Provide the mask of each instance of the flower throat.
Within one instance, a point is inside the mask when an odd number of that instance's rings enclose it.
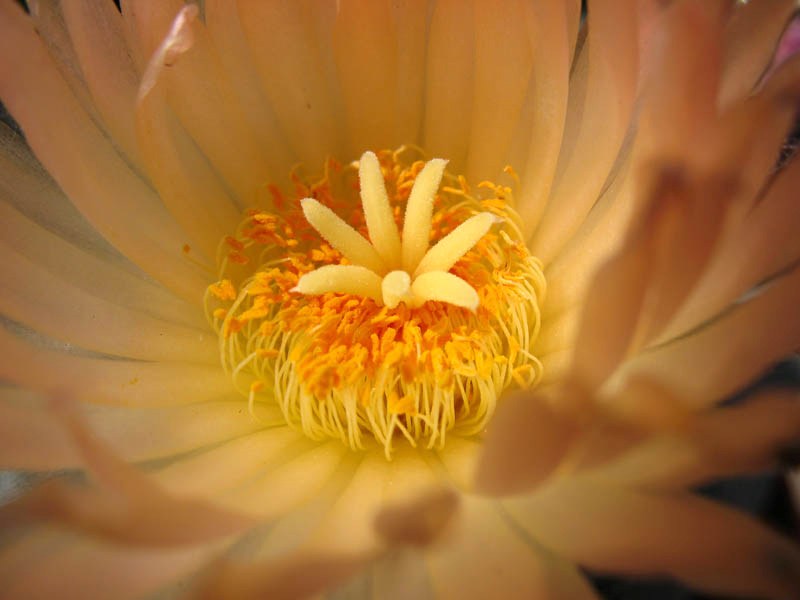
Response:
[[[421,161],[415,150],[405,149],[368,153],[347,167],[328,160],[323,178],[310,184],[293,173],[294,192],[289,195],[271,186],[272,206],[267,210],[250,210],[235,233],[220,244],[220,280],[208,287],[205,299],[207,316],[219,334],[221,363],[248,399],[251,410],[258,402],[278,405],[287,423],[313,440],[338,439],[355,450],[380,443],[388,459],[401,439],[415,447],[442,448],[448,434],[471,436],[482,431],[493,414],[499,396],[509,387],[531,388],[541,376],[541,363],[529,352],[538,333],[545,283],[540,262],[529,254],[522,238],[510,188],[483,181],[474,194],[463,178],[446,172],[446,160]]]

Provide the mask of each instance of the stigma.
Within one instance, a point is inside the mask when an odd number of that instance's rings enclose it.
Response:
[[[501,395],[509,388],[531,388],[541,376],[541,364],[530,351],[538,333],[545,282],[541,264],[525,247],[510,188],[483,181],[474,192],[463,177],[448,172],[446,159],[421,160],[416,149],[402,148],[396,151],[365,152],[358,161],[344,166],[329,160],[322,177],[311,182],[294,172],[291,194],[270,185],[267,206],[249,211],[237,231],[220,242],[220,279],[209,286],[205,299],[208,318],[219,334],[221,363],[253,409],[257,403],[277,405],[289,425],[314,440],[337,439],[355,451],[379,444],[389,459],[398,443],[431,449],[442,448],[449,436],[473,436],[482,433]]]
[[[359,164],[360,196],[370,242],[332,211],[312,198],[304,198],[300,203],[306,219],[332,247],[340,252],[349,264],[327,265],[304,275],[292,291],[312,295],[337,292],[372,298],[380,305],[396,308],[401,301],[413,309],[430,300],[443,302],[475,311],[479,304],[478,293],[468,282],[449,271],[488,231],[498,218],[490,212],[482,212],[471,217],[429,249],[434,200],[448,161],[436,158],[426,163],[415,179],[407,202],[402,232],[398,231],[377,156],[369,151],[362,154]]]

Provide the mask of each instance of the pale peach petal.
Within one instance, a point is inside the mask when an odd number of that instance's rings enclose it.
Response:
[[[290,600],[314,597],[344,582],[360,571],[375,558],[372,554],[347,555],[339,553],[321,554],[310,552],[298,552],[297,554],[263,563],[247,564],[237,564],[232,561],[220,563],[202,578],[196,586],[184,597],[188,600],[213,600],[219,598],[234,600],[259,600],[265,598],[277,600]]]
[[[570,11],[575,9],[576,2],[546,2],[526,4],[529,35],[532,44],[533,62],[529,92],[523,110],[530,114],[530,126],[520,125],[519,143],[524,149],[525,162],[520,164],[510,159],[510,165],[521,169],[522,183],[517,209],[529,234],[533,231],[547,204],[548,196],[556,170],[566,117],[571,55],[574,49],[574,38],[570,39],[570,28],[577,32],[576,22],[570,19]],[[524,115],[520,123],[527,123]]]
[[[780,599],[796,596],[800,590],[800,553],[792,543],[743,514],[689,494],[657,495],[585,479],[572,478],[563,480],[530,496],[505,501],[504,506],[519,526],[549,549],[593,569],[640,576],[669,575],[689,585],[718,593]]]
[[[554,556],[534,541],[522,535],[507,519],[498,504],[474,497],[465,497],[453,535],[440,546],[431,549],[426,558],[435,597],[475,599],[495,597],[502,598],[535,598],[544,600],[593,599],[597,597],[588,583],[575,567]]]
[[[570,89],[565,130],[556,177],[547,207],[530,244],[534,254],[548,264],[564,244],[576,231],[598,197],[615,162],[628,128],[636,90],[638,73],[637,8],[635,0],[600,0],[591,5],[588,18],[588,37],[570,79]]]
[[[645,159],[654,158],[667,161],[680,160],[693,150],[689,144],[705,124],[712,122],[717,109],[717,97],[722,57],[723,20],[720,0],[713,0],[705,3],[676,2],[667,9],[659,25],[658,38],[653,44],[653,56],[642,96],[642,105],[637,134],[637,150]]]
[[[126,157],[136,165],[140,163],[133,122],[130,117],[133,110],[139,73],[135,64],[131,48],[127,45],[121,13],[112,4],[101,0],[81,0],[77,2],[60,3],[60,5],[81,70],[97,110],[106,128]]]
[[[80,466],[81,460],[79,454],[64,428],[43,405],[41,399],[33,393],[17,388],[4,388],[0,389],[0,469],[55,470]]]
[[[601,467],[596,473],[617,483],[657,490],[687,488],[714,479],[758,472],[777,466],[780,453],[800,436],[800,403],[796,394],[786,391],[776,391],[767,393],[736,406],[723,408],[699,416],[682,428],[655,436],[632,448],[617,459]]]
[[[277,426],[252,433],[229,441],[199,453],[195,452],[188,456],[175,459],[167,465],[152,472],[152,476],[165,490],[178,496],[189,497],[209,498],[243,484],[270,466],[277,464],[280,460],[310,449],[313,444],[303,436],[285,426]]]
[[[308,7],[298,3],[263,2],[252,0],[238,0],[238,6],[241,23],[261,79],[261,84],[284,131],[290,148],[305,165],[321,165],[328,155],[342,156],[341,131],[336,115],[333,93],[320,47],[328,43],[331,32],[316,31],[314,19],[316,15],[327,14],[327,8],[315,3]]]
[[[220,179],[226,190],[230,191],[241,210],[254,205],[256,187],[265,183],[267,163],[236,99],[232,86],[204,25],[196,19],[180,19],[176,12],[174,24],[181,20],[182,26],[178,29],[173,26],[150,59],[141,87],[150,87],[152,74],[156,75],[169,106],[196,146],[196,150]],[[171,51],[174,41],[191,36],[191,42],[178,53]],[[198,205],[211,204],[211,198],[198,198]],[[143,88],[139,90],[139,102],[145,101]],[[193,12],[190,4],[181,13]],[[139,132],[140,146],[146,137]],[[223,199],[218,199],[214,208],[223,203]]]
[[[12,247],[14,251],[55,278],[88,295],[124,309],[148,314],[173,326],[178,325],[195,330],[199,352],[204,343],[201,337],[207,332],[208,324],[196,303],[189,304],[175,297],[162,287],[147,278],[139,269],[109,248],[102,240],[86,230],[86,225],[53,184],[38,180],[39,173],[32,170],[19,170],[5,162],[11,155],[0,152],[0,170],[15,181],[8,204],[4,192],[0,192],[0,229],[4,243]],[[62,227],[53,228],[53,220],[58,220]]]
[[[792,77],[776,82],[757,97],[733,107],[697,132],[691,143],[693,154],[684,153],[681,160],[692,177],[708,180],[703,185],[713,184],[708,178],[731,181],[729,214],[723,226],[721,247],[717,248],[709,268],[726,277],[738,279],[749,270],[729,269],[730,260],[721,260],[729,252],[728,247],[739,253],[741,231],[762,231],[749,215],[749,210],[767,175],[773,171],[777,151],[793,119],[794,110]],[[617,244],[627,228],[632,214],[638,210],[644,196],[640,191],[646,180],[646,172],[635,169],[619,174],[600,200],[580,231],[548,270],[548,298],[542,312],[546,322],[551,322],[554,316],[578,304],[585,291],[596,264]],[[762,272],[752,277],[736,294],[720,297],[721,288],[712,289],[711,282],[717,283],[718,275],[704,275],[688,304],[661,338],[667,338],[700,321],[714,313],[694,315],[693,302],[717,299],[722,301],[717,310],[769,273]],[[733,262],[758,261],[764,252],[753,252],[748,249],[742,258],[732,257]],[[698,210],[704,209],[702,196],[696,204]],[[707,208],[723,207],[716,201]],[[545,329],[542,338],[544,344],[548,334]]]
[[[412,489],[406,490],[399,496],[388,499],[374,520],[375,530],[386,543],[393,545],[419,547],[431,545],[447,535],[459,512],[462,497],[453,490],[430,478],[429,470],[425,470],[422,479],[412,476],[416,484]],[[421,481],[425,481],[422,488],[417,487]]]
[[[725,171],[705,176],[678,172],[673,179],[670,175],[662,177],[664,198],[661,200],[670,206],[671,210],[662,216],[663,222],[653,234],[657,236],[654,262],[651,268],[650,280],[633,344],[633,351],[644,346],[660,333],[699,280],[713,251],[731,205],[731,197],[735,190],[734,176]]]
[[[286,458],[263,473],[259,473],[253,479],[217,498],[216,502],[233,510],[265,519],[280,517],[312,500],[319,495],[326,496],[321,492],[332,483],[339,485],[351,476],[353,465],[353,459],[346,447],[337,440],[312,446]]]
[[[575,58],[575,52],[583,45],[584,40],[580,39],[581,35],[581,29],[583,24],[582,11],[582,2],[579,0],[565,0],[564,4],[566,8],[568,32],[568,46],[571,52],[569,63],[572,64]],[[584,29],[583,35],[586,35]]]
[[[3,45],[0,58],[0,95],[25,132],[27,141],[50,172],[91,223],[118,248],[167,287],[188,298],[199,298],[205,286],[202,272],[182,257],[181,251],[185,238],[152,190],[130,170],[80,106],[60,76],[35,34],[31,24],[19,8],[12,4],[3,4],[0,22],[0,39]],[[106,202],[108,198],[115,198],[113,203]],[[136,213],[137,219],[127,218]]]
[[[416,450],[409,449],[393,455],[391,465],[387,468],[386,459],[382,452],[372,452],[366,455],[357,466],[351,478],[317,528],[308,545],[316,549],[355,553],[377,548],[389,537],[408,544],[423,534],[413,529],[414,523],[424,528],[427,524],[420,513],[415,523],[402,522],[402,527],[398,527],[396,511],[386,512],[385,506],[403,506],[407,503],[416,501],[442,486],[434,471],[419,455]],[[409,540],[399,540],[403,536],[409,536]],[[408,513],[404,508],[400,516]],[[385,511],[379,518],[380,510]]]
[[[364,570],[383,563],[391,568],[396,546],[412,543],[404,536],[398,539],[394,535],[394,531],[406,532],[421,522],[426,525],[425,540],[418,540],[426,545],[436,541],[446,530],[450,520],[449,516],[457,505],[457,499],[452,495],[431,494],[402,505],[393,506],[381,513],[382,521],[393,525],[383,532],[385,545],[364,551],[320,550],[306,547],[263,561],[251,562],[223,560],[196,584],[187,598],[205,598],[258,599],[267,597],[292,599],[335,590]],[[414,598],[419,597],[420,589],[412,588]],[[393,597],[380,595],[380,598]]]
[[[475,487],[479,492],[494,495],[508,495],[531,489],[554,472],[580,433],[580,424],[568,415],[555,410],[545,398],[534,393],[519,392],[504,398],[489,426],[475,475]],[[581,401],[577,396],[570,398],[565,397],[570,390],[564,390],[557,400],[561,404],[574,404]]]
[[[441,462],[447,473],[449,480],[459,489],[466,492],[472,492],[474,487],[476,469],[480,458],[483,445],[480,440],[473,438],[463,438],[455,436],[448,436],[446,450],[438,453],[437,457]]]
[[[403,548],[391,552],[384,558],[376,561],[340,588],[331,590],[332,594],[347,598],[356,598],[390,600],[403,600],[410,598],[421,600],[435,600],[429,574],[422,553],[415,548]]]
[[[525,99],[533,63],[530,34],[524,2],[510,2],[500,5],[489,0],[475,0],[474,7],[475,30],[474,87],[467,161],[465,175],[469,181],[477,182],[490,178],[496,178],[506,163],[513,135],[517,126]],[[502,98],[502,110],[498,110],[498,92]],[[450,96],[451,104],[456,97]]]
[[[639,178],[631,167],[632,159],[624,161],[608,187],[599,198],[596,205],[581,227],[546,270],[548,287],[546,301],[542,308],[543,322],[548,322],[563,311],[577,308],[584,297],[598,266],[602,264],[621,246],[636,215],[649,198],[638,189]]]
[[[0,552],[0,578],[4,586],[3,594],[9,597],[42,600],[54,598],[90,598],[98,600],[133,600],[157,592],[189,575],[220,551],[216,546],[165,548],[167,549],[137,548],[109,543],[61,532],[42,530],[30,534],[24,540]]]
[[[734,307],[714,321],[680,338],[633,358],[622,367],[621,378],[631,374],[647,376],[668,386],[694,406],[708,406],[720,401],[759,375],[770,365],[800,346],[800,320],[795,318],[797,304],[800,300],[800,268],[795,268],[792,272],[776,280],[763,289],[757,290],[749,300]]]
[[[86,484],[71,483],[53,478],[0,508],[0,521],[5,527],[43,521],[132,545],[163,546],[203,543],[224,538],[237,533],[252,525],[248,519],[228,513],[197,501],[175,499],[165,494],[139,471],[117,457],[111,447],[102,442],[91,433],[77,412],[77,407],[64,400],[50,402],[50,408],[70,435],[90,476],[90,482]]]
[[[140,461],[169,456],[219,443],[269,427],[284,424],[279,409],[272,407],[256,407],[253,415],[248,413],[246,403],[235,398],[170,407],[153,407],[141,408],[88,405],[84,409],[86,419],[98,436],[128,461]]]
[[[187,328],[150,317],[146,313],[123,308],[79,290],[63,279],[61,274],[50,272],[16,252],[4,242],[0,242],[0,251],[4,257],[0,265],[0,280],[15,283],[6,287],[0,299],[0,310],[6,317],[21,323],[47,336],[97,352],[146,360],[180,360],[214,365],[218,360],[218,351],[210,333]]]
[[[219,368],[181,363],[160,363],[89,357],[76,353],[68,353],[62,344],[59,352],[57,343],[50,341],[50,348],[24,340],[25,332],[14,333],[0,328],[0,350],[5,358],[0,363],[0,378],[45,393],[57,390],[69,391],[77,399],[98,403],[133,407],[178,405],[233,396],[230,379]]]
[[[342,97],[347,146],[346,156],[358,156],[366,149],[393,148],[404,142],[414,142],[400,135],[397,124],[397,99],[404,94],[402,82],[397,80],[398,42],[389,3],[382,0],[364,2],[340,0],[333,29],[333,48]]]
[[[219,57],[223,71],[227,74],[247,123],[258,143],[266,165],[262,180],[281,183],[296,160],[289,148],[274,111],[269,104],[259,83],[254,60],[247,44],[236,6],[228,0],[206,0],[204,5],[205,21],[212,44]]]
[[[572,366],[574,353],[572,348],[568,348],[570,349],[553,352],[546,355],[538,356],[543,367],[543,374],[537,387],[541,388],[561,382],[568,373]]]
[[[390,2],[397,38],[397,53],[396,76],[399,91],[396,103],[397,134],[404,144],[410,140],[419,144],[424,110],[423,106],[426,74],[425,69],[426,54],[428,45],[427,32],[430,4],[428,0],[406,0],[402,2]]]
[[[787,21],[797,6],[795,0],[774,0],[765,2],[757,2],[737,3],[736,8],[726,26],[726,39],[722,78],[718,101],[723,107],[749,94],[752,90],[768,65],[777,45],[781,32],[786,25]]]
[[[313,549],[335,553],[350,554],[375,551],[380,545],[381,541],[372,525],[373,520],[383,504],[384,490],[392,476],[392,470],[387,468],[385,455],[372,451],[362,458],[330,510],[316,529],[309,543]]]
[[[123,19],[130,45],[135,55],[140,72],[144,72],[148,62],[169,30],[171,22],[185,3],[180,0],[121,0],[120,3]]]
[[[457,172],[463,170],[467,154],[470,131],[466,124],[471,122],[475,80],[474,66],[475,54],[475,36],[472,0],[445,0],[434,5],[429,31],[426,72],[424,125],[423,130],[423,145],[432,156],[447,157],[451,169]]]
[[[234,232],[240,219],[238,210],[225,184],[202,149],[183,126],[187,116],[178,108],[171,106],[168,99],[184,94],[194,102],[198,102],[201,95],[198,90],[179,90],[181,82],[198,77],[190,71],[203,58],[191,49],[177,56],[170,49],[182,39],[195,46],[200,34],[198,26],[190,24],[190,8],[185,8],[176,19],[176,25],[150,60],[136,103],[136,132],[144,163],[165,205],[191,238],[192,244],[207,257],[216,258],[218,243],[224,236]],[[229,144],[222,144],[229,154],[238,156],[238,141],[235,131],[231,131],[230,144],[237,148],[237,153],[231,153]],[[224,116],[211,113],[205,120],[225,122]],[[207,81],[208,77],[201,77],[209,90],[214,82]],[[223,100],[215,98],[213,104],[226,104]]]
[[[534,345],[533,354],[539,357],[546,356],[555,352],[572,349],[578,329],[581,309],[579,304],[551,316],[543,324],[542,330]]]
[[[662,337],[668,339],[717,314],[747,291],[765,279],[778,273],[800,258],[800,240],[796,234],[800,221],[800,212],[797,208],[796,192],[800,176],[800,161],[795,160],[779,173],[759,201],[737,222],[726,233],[705,275],[700,281],[682,309],[674,318]]]
[[[61,3],[56,0],[39,0],[29,5],[30,16],[39,35],[43,46],[55,65],[58,72],[81,107],[96,124],[102,122],[95,103],[81,69],[79,57],[73,45]]]
[[[678,225],[679,207],[671,203],[674,183],[667,173],[665,178],[657,183],[647,207],[629,232],[620,249],[595,272],[586,294],[574,347],[573,376],[590,390],[602,383],[625,357],[631,345],[648,292],[648,287],[662,250],[661,243],[669,238],[669,233]]]

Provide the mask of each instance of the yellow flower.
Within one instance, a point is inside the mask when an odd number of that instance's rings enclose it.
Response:
[[[794,2],[594,0],[582,27],[579,2],[348,1],[282,2],[207,0],[199,7],[172,0],[75,2],[33,2],[28,16],[12,2],[0,3],[0,95],[25,134],[1,127],[2,238],[0,457],[3,467],[36,474],[74,469],[4,504],[0,524],[14,530],[0,550],[0,587],[10,597],[122,598],[154,594],[215,598],[299,597],[334,590],[356,597],[596,598],[578,567],[637,576],[666,575],[711,592],[782,599],[800,595],[800,549],[737,512],[694,496],[689,488],[709,479],[775,466],[780,449],[797,437],[800,407],[791,393],[766,392],[732,407],[720,403],[799,345],[798,160],[773,168],[800,96],[796,62],[769,65]]]

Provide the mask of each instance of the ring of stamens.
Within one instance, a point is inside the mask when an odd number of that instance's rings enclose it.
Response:
[[[395,152],[365,153],[359,162],[343,168],[329,161],[323,179],[309,186],[296,175],[293,199],[272,187],[274,211],[251,210],[235,234],[222,242],[220,281],[210,286],[206,295],[207,314],[219,333],[221,362],[253,406],[257,402],[277,403],[288,423],[313,439],[337,438],[355,450],[378,441],[389,458],[400,435],[413,446],[442,447],[449,432],[471,436],[483,430],[501,393],[510,386],[531,387],[541,375],[541,364],[529,351],[537,335],[545,284],[540,262],[528,253],[521,235],[509,188],[484,182],[474,196],[464,180],[445,172],[445,160],[416,161],[413,151],[404,148]]]

